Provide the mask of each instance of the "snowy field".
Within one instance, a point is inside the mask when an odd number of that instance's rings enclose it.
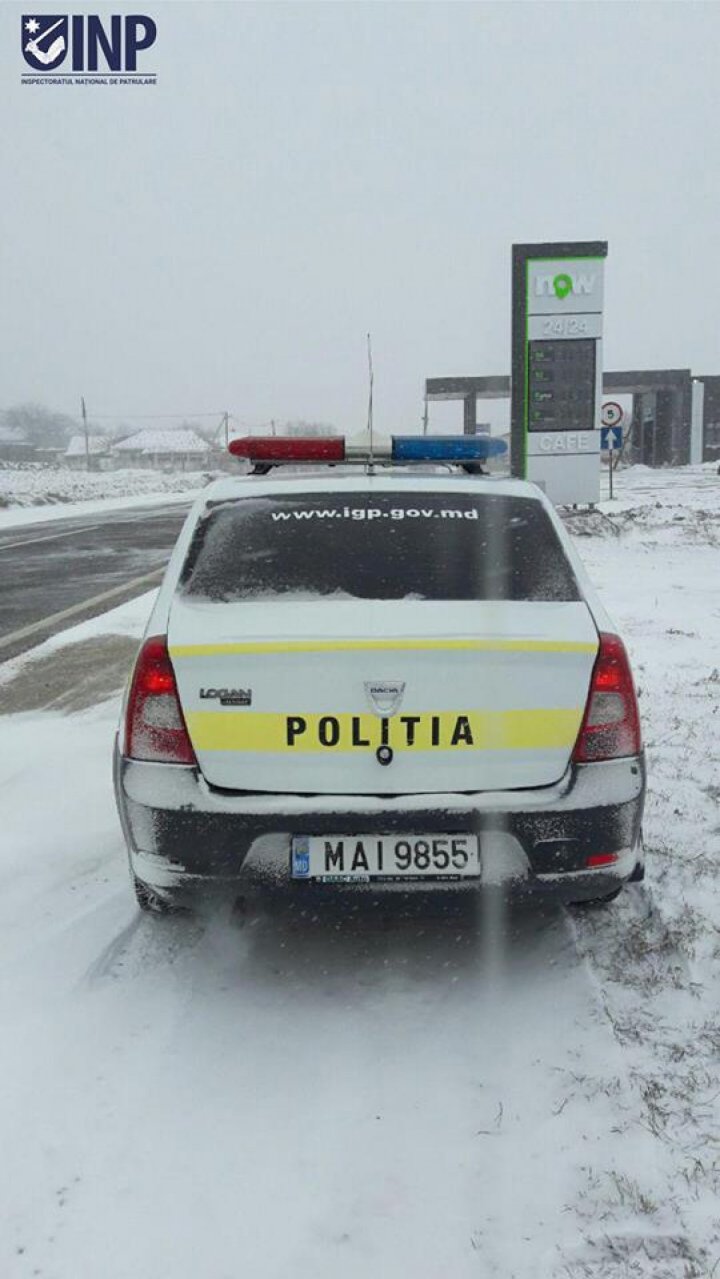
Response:
[[[151,596],[76,628],[2,670],[0,698],[20,680],[45,690],[50,707],[0,717],[0,793],[2,806],[0,1018],[4,1030],[0,1131],[0,1274],[5,1279],[164,1279],[626,1279],[707,1279],[720,1272],[720,879],[720,668],[720,478],[708,467],[657,472],[636,468],[618,476],[618,500],[595,513],[569,517],[581,555],[630,645],[639,686],[650,773],[646,825],[649,879],[600,912],[537,911],[485,894],[473,908],[342,911],[329,899],[304,915],[279,901],[236,916],[226,903],[194,920],[141,918],[131,896],[111,790],[110,755],[119,694],[79,710],[59,709],[48,672],[75,643],[140,634]]]
[[[0,465],[0,529],[14,525],[47,520],[61,516],[90,514],[99,510],[120,509],[132,505],[146,505],[148,498],[160,497],[170,501],[175,494],[182,498],[192,496],[213,477],[207,472],[183,472],[165,473],[151,470],[129,469],[106,472],[77,471],[64,467],[21,466],[5,463]]]

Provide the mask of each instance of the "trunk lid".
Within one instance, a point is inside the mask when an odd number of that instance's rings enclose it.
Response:
[[[582,719],[599,639],[585,602],[396,600],[392,601],[332,599],[222,603],[176,596],[170,612],[168,640],[184,715],[202,773],[211,785],[232,790],[374,795],[499,790],[551,785],[565,773]],[[377,750],[389,746],[392,760],[383,766]]]

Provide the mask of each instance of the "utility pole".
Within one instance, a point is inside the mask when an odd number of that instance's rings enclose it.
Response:
[[[89,440],[87,422],[87,415],[84,397],[81,396],[81,407],[83,423],[85,442],[86,469],[89,473],[90,470],[90,457]]]
[[[227,451],[229,444],[229,413],[225,411],[223,418],[225,438],[225,446]]]
[[[428,429],[428,399],[426,394],[424,402],[423,425],[423,435],[426,436]]]

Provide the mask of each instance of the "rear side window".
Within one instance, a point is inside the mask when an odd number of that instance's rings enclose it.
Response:
[[[301,495],[246,498],[212,509],[197,527],[180,581],[183,593],[216,601],[238,601],[274,597],[348,597],[365,599],[492,600],[572,601],[581,598],[577,584],[554,527],[540,503],[532,499],[498,495],[406,492],[397,494]]]

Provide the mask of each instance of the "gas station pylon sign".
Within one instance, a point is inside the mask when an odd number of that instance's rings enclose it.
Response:
[[[593,504],[600,499],[600,416],[602,393],[602,339],[604,260],[607,254],[607,241],[513,245],[512,270],[511,474],[537,482],[555,504]]]

